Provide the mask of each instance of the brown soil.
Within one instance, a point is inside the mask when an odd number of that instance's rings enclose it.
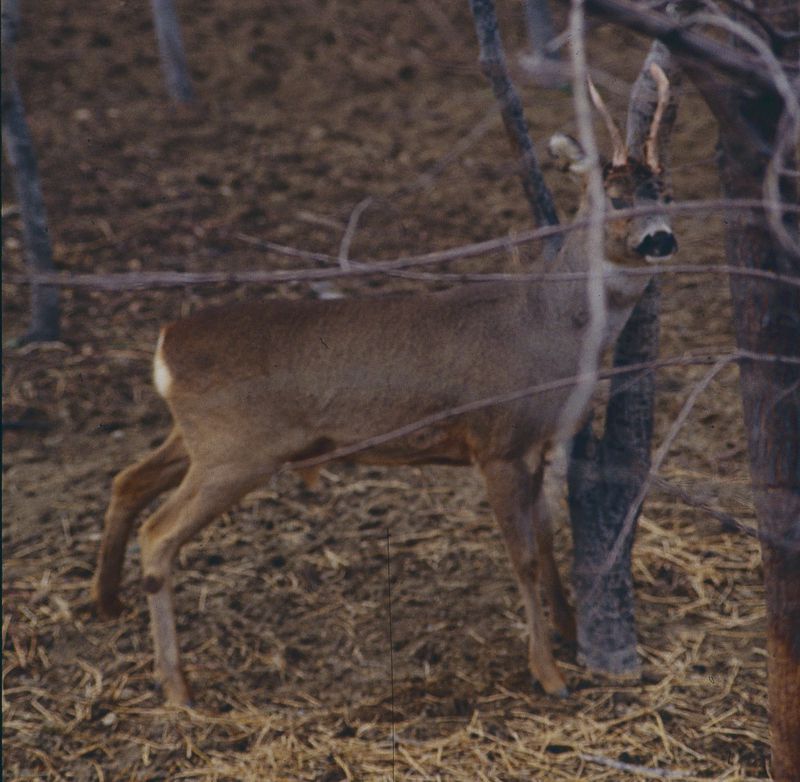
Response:
[[[546,697],[527,674],[519,599],[477,477],[470,470],[329,467],[318,490],[309,493],[292,475],[281,476],[186,547],[176,579],[180,637],[197,698],[195,712],[164,710],[151,676],[152,655],[135,545],[127,562],[124,616],[106,624],[96,618],[87,594],[111,476],[165,435],[169,416],[150,386],[150,359],[159,324],[211,302],[248,296],[310,296],[306,285],[125,291],[64,290],[63,342],[4,350],[4,419],[18,426],[6,430],[4,456],[4,770],[8,780],[412,780],[644,779],[588,757],[684,771],[687,779],[765,779],[768,760],[763,600],[758,549],[751,539],[722,533],[714,519],[655,492],[646,504],[634,554],[643,681],[622,683],[598,681],[557,649],[574,694],[563,702]],[[42,0],[30,8],[19,51],[21,84],[37,149],[57,264],[69,271],[284,269],[299,262],[255,249],[240,234],[335,254],[354,206],[371,195],[351,248],[353,258],[378,259],[454,246],[530,228],[530,219],[498,119],[463,145],[494,105],[480,72],[466,2],[198,2],[183,5],[184,35],[201,106],[177,112],[165,98],[146,4]],[[663,468],[664,476],[752,524],[735,370],[727,370],[703,394]],[[722,276],[673,276],[665,281],[662,355],[688,355],[725,351],[731,346],[729,302]],[[716,196],[713,123],[696,96],[686,95],[674,146],[676,194],[680,199]],[[592,32],[592,61],[620,81],[605,80],[605,94],[619,115],[647,42],[603,27]],[[570,95],[537,89],[514,65],[536,141],[571,123]],[[682,262],[720,263],[719,224],[703,216],[678,224]],[[704,366],[660,372],[657,438],[660,443]],[[8,175],[3,178],[4,272],[22,271],[20,224]],[[3,304],[6,342],[26,329],[27,289],[6,279]],[[501,19],[512,64],[524,46],[518,4],[508,4]],[[402,286],[395,278],[378,278],[339,286],[348,294]],[[575,187],[546,170],[566,214],[574,205]],[[392,678],[388,637],[387,530],[391,544]],[[562,571],[569,568],[569,534],[562,527],[558,540]],[[485,258],[451,268],[496,269],[504,258]],[[391,752],[392,713],[399,744]]]

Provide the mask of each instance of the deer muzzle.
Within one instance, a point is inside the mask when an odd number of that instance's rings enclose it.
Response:
[[[674,234],[666,227],[659,227],[658,229],[647,232],[634,247],[635,252],[650,262],[662,261],[671,257],[677,250],[678,246]]]

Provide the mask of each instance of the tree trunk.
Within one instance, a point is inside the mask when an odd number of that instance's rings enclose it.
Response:
[[[37,161],[16,78],[15,64],[15,45],[19,22],[19,2],[4,0],[2,6],[2,133],[4,146],[11,168],[23,226],[24,251],[28,270],[31,274],[55,271],[42,192],[39,182]],[[28,332],[21,338],[21,342],[58,340],[60,316],[57,287],[31,284],[31,322]]]
[[[616,375],[612,380],[604,433],[600,438],[596,436],[590,420],[573,440],[568,473],[569,503],[574,544],[573,587],[575,595],[578,653],[578,660],[592,670],[615,675],[639,675],[640,667],[637,651],[631,559],[636,520],[625,536],[621,554],[607,564],[610,553],[622,531],[622,526],[649,470],[653,420],[654,372],[646,371],[633,380],[630,375]],[[619,338],[615,348],[614,366],[624,366],[651,361],[657,358],[659,325],[659,285],[654,278],[637,305]]]
[[[762,551],[767,607],[767,657],[774,778],[778,780],[800,780],[800,365],[744,359],[740,364],[740,382],[755,504],[762,538]],[[800,358],[800,288],[737,276],[730,277],[738,348],[756,353]],[[729,265],[777,272],[800,279],[800,258],[784,251],[771,231],[764,212],[732,215],[726,221],[726,251]],[[741,148],[741,128],[730,123],[720,126],[720,172],[725,196],[733,198],[760,198],[766,160],[752,153],[744,155]],[[774,142],[779,107],[741,102],[741,121],[761,128],[767,142]],[[785,181],[783,195],[786,203],[797,203],[797,191]],[[797,237],[797,225],[785,220],[786,227]]]
[[[528,36],[533,56],[537,58],[548,59],[559,61],[558,50],[551,51],[546,47],[554,37],[552,18],[547,0],[524,0],[525,13]]]
[[[154,20],[162,67],[169,93],[173,100],[180,104],[188,104],[194,100],[194,95],[186,61],[177,14],[172,0],[151,0]]]
[[[760,533],[767,609],[767,661],[773,778],[780,782],[800,781],[800,287],[732,274],[730,281],[737,348],[754,355],[785,357],[788,361],[745,358],[740,362],[740,384],[754,498]],[[785,102],[775,90],[749,90],[735,83],[727,83],[696,70],[691,75],[718,120],[720,134],[718,163],[723,192],[729,198],[762,198],[772,152],[777,148]],[[763,209],[729,214],[725,221],[728,265],[774,272],[800,280],[797,214],[792,212],[782,216],[783,228],[795,242],[795,250],[784,248]],[[759,0],[755,9],[783,30],[797,32],[800,27],[798,11],[776,0]],[[785,204],[798,204],[797,181],[788,176],[779,179],[780,199]],[[789,147],[792,151],[782,163],[785,171],[796,170],[796,134]]]
[[[799,365],[743,360],[740,365],[740,383],[749,449],[751,477],[760,532],[767,608],[767,659],[774,780],[800,780],[800,369]],[[800,358],[800,293],[798,289],[731,276],[737,344],[742,350]],[[788,273],[785,262],[792,260],[791,274],[800,281],[800,262],[782,253],[762,216],[755,220],[753,215],[727,221],[727,258],[730,265]],[[726,151],[721,167],[727,196],[742,195],[740,187],[730,182],[730,174],[739,167]]]

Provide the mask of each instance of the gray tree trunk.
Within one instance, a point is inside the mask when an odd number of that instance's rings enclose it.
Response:
[[[168,91],[173,100],[180,104],[187,104],[192,102],[195,98],[190,78],[180,31],[180,27],[173,0],[151,0],[154,21],[162,66]]]
[[[552,17],[547,0],[524,0],[526,23],[529,41],[532,53],[535,58],[550,59],[558,62],[560,58],[557,50],[548,50],[548,44],[553,40],[554,36]]]
[[[595,435],[590,419],[573,440],[568,471],[569,504],[574,546],[572,581],[575,599],[578,652],[578,660],[593,671],[616,675],[639,675],[640,667],[637,651],[631,555],[639,507],[630,530],[623,532],[623,524],[649,470],[653,425],[654,371],[645,371],[633,379],[625,373],[612,378],[603,436]],[[658,353],[660,295],[658,281],[653,279],[635,308],[615,346],[614,367],[623,367],[656,360]],[[607,564],[618,537],[625,534],[621,553]]]

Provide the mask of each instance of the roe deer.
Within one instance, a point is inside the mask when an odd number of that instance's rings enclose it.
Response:
[[[180,666],[171,581],[173,563],[181,545],[284,465],[361,441],[458,405],[545,382],[575,377],[587,327],[589,309],[586,279],[544,282],[517,281],[477,283],[437,293],[320,301],[257,300],[202,311],[163,328],[154,354],[154,381],[174,417],[173,429],[162,446],[115,477],[92,591],[102,616],[115,616],[122,610],[118,595],[126,546],[136,515],[162,491],[178,488],[142,525],[139,535],[144,589],[147,594],[155,647],[155,669],[170,703],[189,704],[190,694]],[[540,581],[547,595],[558,631],[568,639],[574,638],[574,622],[553,558],[550,524],[541,489],[545,459],[571,388],[563,387],[543,394],[469,412],[351,456],[354,462],[390,465],[436,463],[479,466],[523,599],[529,635],[529,668],[547,694],[566,695],[565,683],[553,657],[539,593]],[[604,274],[608,316],[602,349],[613,343],[650,277],[626,275],[615,268],[668,258],[677,246],[663,211],[663,184],[654,141],[668,93],[666,75],[652,71],[660,86],[658,106],[648,120],[650,131],[643,150],[629,154],[614,128],[614,157],[603,169],[608,213]],[[584,249],[585,228],[568,233],[557,260],[560,271],[585,272],[591,266]],[[557,133],[549,147],[576,174],[586,171],[585,157],[576,141]],[[656,207],[648,216],[613,216],[613,211],[636,205]],[[611,121],[597,94],[593,94],[598,109]],[[587,216],[585,198],[577,219]]]

